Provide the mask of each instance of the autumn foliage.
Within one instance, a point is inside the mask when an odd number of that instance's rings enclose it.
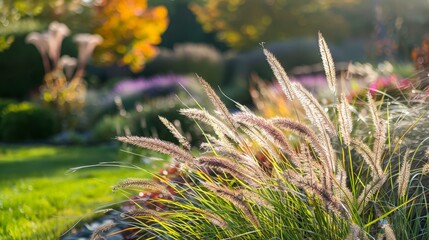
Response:
[[[102,36],[104,41],[99,48],[98,58],[101,62],[109,64],[117,62],[122,65],[129,65],[132,71],[138,71],[142,69],[145,63],[156,55],[158,49],[154,46],[161,42],[161,35],[166,29],[168,25],[168,14],[167,10],[164,6],[160,6],[149,8],[146,0],[111,0],[105,1],[97,7],[97,12],[96,17],[98,21],[98,26],[96,29],[96,33]]]

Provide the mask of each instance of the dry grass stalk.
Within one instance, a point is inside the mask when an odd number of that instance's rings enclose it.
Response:
[[[357,201],[358,211],[361,214],[364,209],[364,208],[370,200],[374,194],[375,195],[378,192],[383,185],[387,179],[387,175],[381,175],[383,176],[378,176],[372,179],[370,183],[368,183],[363,191],[359,196]]]
[[[270,210],[274,210],[274,208],[268,201],[263,198],[258,194],[254,192],[244,189],[239,189],[238,191],[237,189],[238,195],[242,196],[243,199],[255,202],[257,204]]]
[[[285,95],[286,95],[287,99],[292,100],[294,99],[294,92],[292,88],[291,82],[284,69],[281,65],[280,63],[271,52],[264,48],[263,47],[263,51],[270,66]]]
[[[294,170],[289,170],[285,173],[284,177],[297,187],[302,189],[315,196],[319,199],[322,200],[326,207],[328,209],[341,214],[344,217],[348,219],[348,215],[343,205],[343,203],[324,186],[318,183],[298,174]]]
[[[336,75],[334,62],[332,56],[325,40],[321,33],[320,32],[318,33],[319,39],[319,47],[326,76],[329,88],[334,93],[336,93]]]
[[[149,217],[157,219],[161,219],[162,218],[158,211],[152,210],[153,209],[141,208],[137,208],[126,212],[121,215],[124,218],[136,218]]]
[[[386,240],[396,240],[396,237],[394,232],[390,225],[391,224],[384,224],[382,227],[382,228],[384,231]]]
[[[157,139],[144,137],[131,136],[127,137],[117,137],[117,140],[126,143],[138,146],[144,148],[156,151],[162,153],[167,154],[171,156],[180,162],[184,163],[189,161],[194,158],[191,153],[185,150],[170,142],[164,141]]]
[[[116,226],[116,223],[110,222],[103,224],[98,227],[92,234],[90,240],[100,240],[105,239],[105,236],[102,236],[103,234],[107,232],[115,226]]]
[[[341,134],[344,144],[348,145],[349,147],[350,143],[350,135],[352,131],[353,125],[353,123],[351,115],[350,107],[346,98],[345,93],[341,94],[340,102],[337,106],[340,129],[341,129]]]
[[[320,184],[321,184],[320,179],[318,178],[320,174],[324,174],[323,169],[324,169],[322,165],[318,162],[314,161],[312,157],[311,153],[307,146],[304,144],[300,144],[304,146],[300,146],[301,151],[298,155],[302,163],[302,167],[303,175],[307,175],[310,182],[314,182]]]
[[[343,167],[342,166],[338,166],[337,168],[338,170],[336,174],[336,184],[334,184],[334,194],[344,201],[345,200],[352,201],[353,197],[353,195],[351,191],[349,189],[347,185],[347,174]]]
[[[397,181],[398,187],[398,195],[399,197],[403,197],[406,195],[410,178],[411,165],[408,159],[410,151],[407,149],[404,155],[402,164],[399,170]]]
[[[331,173],[335,172],[336,161],[337,161],[335,153],[333,150],[330,138],[332,136],[336,136],[337,134],[336,130],[323,108],[314,96],[304,88],[301,84],[297,83],[293,83],[295,94],[305,111],[308,119],[312,122],[312,124],[318,128],[321,135],[320,139],[325,149],[326,155],[327,157],[325,162],[327,170],[326,173]],[[326,181],[326,186],[330,186],[329,177],[325,177]],[[330,137],[327,132],[332,135]]]
[[[315,151],[323,161],[328,161],[329,155],[327,152],[327,148],[321,145],[322,141],[312,130],[303,124],[294,121],[286,118],[279,118],[281,117],[277,118],[270,119],[270,121],[273,125],[283,129],[289,130],[293,132],[299,136],[305,139],[308,143]]]
[[[223,103],[215,92],[207,82],[202,78],[198,76],[198,79],[204,90],[208,96],[210,100],[218,112],[221,118],[223,118],[232,130],[236,129],[238,126],[232,118],[231,115],[228,110],[224,103]]]
[[[115,210],[112,208],[108,208],[106,209],[102,209],[94,211],[95,214],[100,213],[104,214]]]
[[[377,164],[381,166],[383,158],[384,149],[385,145],[387,129],[386,128],[386,123],[378,117],[375,103],[370,93],[368,91],[367,95],[368,103],[369,110],[370,108],[371,117],[375,127],[375,137],[373,147],[374,158]]]
[[[332,135],[336,135],[336,130],[323,108],[315,97],[300,84],[296,82],[292,84],[293,86],[294,93],[304,109],[308,118],[314,126],[316,126],[321,132],[326,131]]]
[[[266,135],[262,134],[255,129],[249,129],[243,128],[242,130],[256,145],[255,147],[262,151],[260,152],[265,152],[266,157],[267,156],[278,163],[286,160],[284,156],[282,156],[279,149],[275,147],[275,146],[272,142]]]
[[[170,193],[166,186],[160,183],[155,181],[156,180],[137,178],[129,178],[120,182],[113,187],[114,192],[115,191],[121,189],[138,189],[156,191],[160,191],[165,194],[170,194]]]
[[[187,109],[183,109],[179,110],[180,113],[188,118],[200,121],[212,127],[216,134],[221,140],[224,144],[228,142],[229,142],[225,137],[226,135],[230,139],[237,143],[241,141],[237,138],[237,137],[235,132],[229,128],[221,121],[213,116],[205,110],[202,110],[193,108],[189,108]]]
[[[258,227],[260,226],[260,224],[257,218],[254,214],[249,206],[239,197],[238,197],[234,191],[228,188],[220,186],[218,186],[214,184],[206,182],[203,182],[202,185],[211,191],[216,195],[231,203],[236,207],[241,210],[248,219],[252,224]]]
[[[283,150],[288,157],[288,159],[293,165],[297,166],[298,162],[297,155],[294,149],[292,148],[282,132],[274,126],[267,120],[263,118],[257,116],[253,114],[245,113],[238,113],[233,116],[236,121],[243,124],[249,128],[255,128],[259,130],[268,138],[281,149]]]
[[[345,239],[348,240],[355,240],[360,239],[360,236],[362,231],[360,227],[356,224],[351,224],[349,233]]]
[[[215,225],[222,228],[226,228],[228,225],[226,221],[224,220],[218,215],[214,213],[210,212],[206,210],[196,209],[195,211],[199,213],[208,220]]]
[[[246,155],[235,148],[234,147],[218,145],[215,144],[211,145],[207,143],[203,143],[202,145],[201,143],[201,148],[206,149],[208,153],[209,152],[210,152],[214,149],[217,154],[226,158],[231,159],[231,161],[239,163],[251,168],[255,168],[259,167],[257,163],[253,157],[248,157],[250,156]]]
[[[423,175],[427,175],[429,172],[429,162],[428,162],[424,164],[421,170],[421,171]]]
[[[231,162],[231,160],[217,157],[209,156],[203,156],[196,159],[196,161],[199,165],[219,170],[223,172],[228,173],[232,175],[239,180],[243,181],[251,186],[259,186],[256,180],[253,176],[258,177],[258,171],[255,169],[250,169],[242,165]]]
[[[172,123],[165,118],[160,116],[159,117],[159,118],[161,121],[179,142],[186,150],[190,150],[191,148],[191,146],[189,142],[179,131]]]
[[[375,156],[371,149],[361,141],[357,139],[352,138],[351,141],[351,146],[355,149],[357,153],[361,155],[366,164],[370,167],[370,173],[373,178],[383,175],[383,171],[381,167],[375,158]]]

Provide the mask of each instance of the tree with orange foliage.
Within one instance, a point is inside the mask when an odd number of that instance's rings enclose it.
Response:
[[[104,0],[97,8],[96,20],[98,20],[97,24],[96,33],[102,36],[104,41],[99,47],[99,51],[96,53],[99,60],[103,63],[111,64],[116,62],[122,65],[129,65],[132,71],[136,72],[141,70],[146,62],[157,54],[157,48],[154,46],[161,42],[161,35],[166,29],[168,25],[168,14],[167,9],[163,6],[148,8],[146,0]]]

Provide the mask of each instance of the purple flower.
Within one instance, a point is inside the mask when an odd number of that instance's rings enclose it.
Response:
[[[170,74],[172,75],[159,75],[148,78],[143,77],[136,79],[129,79],[121,81],[116,84],[113,89],[113,93],[119,95],[132,95],[137,93],[146,92],[151,95],[155,94],[160,91],[174,89],[181,85],[180,84],[184,85],[188,82],[186,78],[181,76]]]

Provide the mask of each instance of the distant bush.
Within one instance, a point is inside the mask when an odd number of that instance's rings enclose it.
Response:
[[[2,112],[2,119],[0,126],[1,138],[5,141],[21,141],[45,139],[53,135],[57,129],[56,119],[54,113],[48,109],[26,102],[10,105]]]
[[[224,77],[224,65],[223,58],[220,52],[213,47],[203,44],[196,44],[188,43],[186,44],[176,45],[173,50],[162,49],[157,57],[151,62],[147,64],[145,71],[148,74],[164,74],[168,73],[181,74],[198,74],[207,80],[212,86],[216,86],[220,84]]]

